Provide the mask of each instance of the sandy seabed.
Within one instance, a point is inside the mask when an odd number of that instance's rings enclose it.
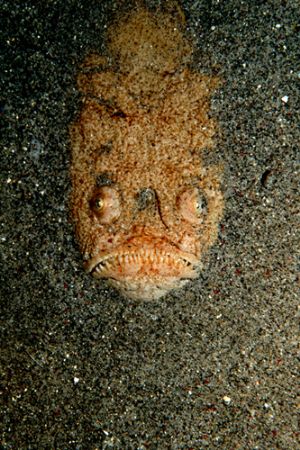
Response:
[[[68,127],[79,109],[79,97],[75,86],[76,68],[91,49],[104,50],[104,30],[119,6],[117,2],[55,1],[48,5],[26,2],[14,3],[4,0],[0,7],[2,25],[0,35],[5,44],[1,48],[1,192],[1,375],[0,448],[115,449],[200,449],[204,448],[253,449],[295,449],[299,444],[297,385],[299,381],[299,284],[297,261],[299,254],[299,76],[299,2],[220,1],[209,5],[204,1],[185,1],[182,6],[189,30],[196,38],[195,69],[220,77],[225,81],[212,98],[211,115],[220,125],[215,151],[207,154],[207,164],[224,163],[223,189],[225,200],[225,213],[221,222],[218,240],[208,253],[201,276],[183,289],[157,301],[141,303],[126,300],[103,282],[94,280],[83,271],[79,250],[75,242],[69,211],[70,178],[68,173],[70,161]],[[151,8],[159,2],[146,2]]]

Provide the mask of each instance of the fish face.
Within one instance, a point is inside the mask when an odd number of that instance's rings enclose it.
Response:
[[[158,298],[166,294],[169,290],[183,286],[187,281],[196,277],[201,267],[201,258],[216,239],[218,225],[223,209],[223,198],[220,189],[220,166],[203,166],[201,150],[211,148],[215,124],[208,114],[210,94],[219,82],[216,78],[192,72],[185,67],[169,72],[161,71],[157,62],[151,67],[153,47],[151,43],[150,62],[136,56],[134,67],[124,62],[118,65],[118,70],[104,58],[94,54],[88,58],[78,78],[79,87],[83,94],[83,104],[79,117],[71,127],[72,161],[71,169],[72,185],[72,209],[77,238],[84,256],[84,268],[96,278],[105,278],[127,297],[146,300]],[[141,16],[138,20],[150,20],[148,15]],[[127,49],[122,49],[121,54],[128,55]],[[148,48],[146,44],[140,48]]]
[[[109,279],[111,284],[121,290],[125,296],[131,298],[149,300],[163,296],[171,289],[182,287],[189,280],[197,277],[201,266],[201,256],[210,242],[215,239],[216,228],[214,224],[214,207],[219,207],[222,200],[221,196],[211,191],[205,192],[199,188],[188,188],[173,198],[173,211],[170,211],[169,203],[163,204],[163,196],[160,196],[161,190],[156,192],[149,188],[141,190],[139,195],[134,198],[132,203],[136,203],[132,210],[132,215],[125,221],[126,213],[122,214],[122,200],[118,205],[118,220],[113,222],[115,203],[114,198],[118,195],[116,190],[112,196],[112,200],[107,203],[111,205],[111,225],[103,222],[97,211],[97,224],[102,221],[101,230],[91,224],[95,236],[93,256],[89,255],[84,267],[95,277]],[[128,209],[128,203],[124,202],[123,207]],[[145,195],[146,199],[139,199]]]

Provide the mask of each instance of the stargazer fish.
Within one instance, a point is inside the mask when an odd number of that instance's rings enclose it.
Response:
[[[71,206],[77,239],[83,254],[85,269],[95,277],[106,279],[124,295],[134,299],[157,299],[172,289],[179,288],[189,280],[198,276],[202,257],[217,238],[218,225],[223,209],[223,198],[220,188],[220,167],[203,165],[202,152],[211,147],[216,124],[209,116],[210,96],[219,83],[216,77],[194,71],[190,69],[193,47],[182,31],[182,20],[162,12],[151,13],[142,7],[122,17],[108,30],[106,55],[92,53],[86,57],[78,73],[78,87],[83,96],[81,111],[70,129],[72,155],[71,170],[72,187]]]

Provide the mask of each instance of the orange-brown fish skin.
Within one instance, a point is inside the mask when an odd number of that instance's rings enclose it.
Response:
[[[191,46],[168,16],[161,14],[153,15],[143,9],[139,9],[113,26],[109,33],[110,58],[95,54],[87,57],[78,76],[78,84],[83,96],[82,110],[71,128],[72,162],[71,166],[72,188],[72,209],[78,241],[84,256],[86,270],[98,278],[106,278],[127,297],[146,300],[159,298],[171,289],[181,287],[190,279],[197,277],[201,266],[201,257],[215,241],[223,207],[223,198],[220,188],[220,168],[216,166],[204,167],[201,156],[203,150],[211,147],[216,124],[208,116],[210,95],[219,83],[216,78],[190,71],[187,66],[192,50]]]

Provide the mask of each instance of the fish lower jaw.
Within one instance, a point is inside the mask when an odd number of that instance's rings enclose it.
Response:
[[[111,278],[108,279],[108,283],[115,288],[121,292],[123,296],[129,299],[137,301],[149,301],[156,300],[166,295],[170,291],[174,289],[178,289],[182,287],[191,280],[188,278],[181,278],[171,277],[162,279],[162,278],[154,279],[156,278],[140,278],[119,280]]]

